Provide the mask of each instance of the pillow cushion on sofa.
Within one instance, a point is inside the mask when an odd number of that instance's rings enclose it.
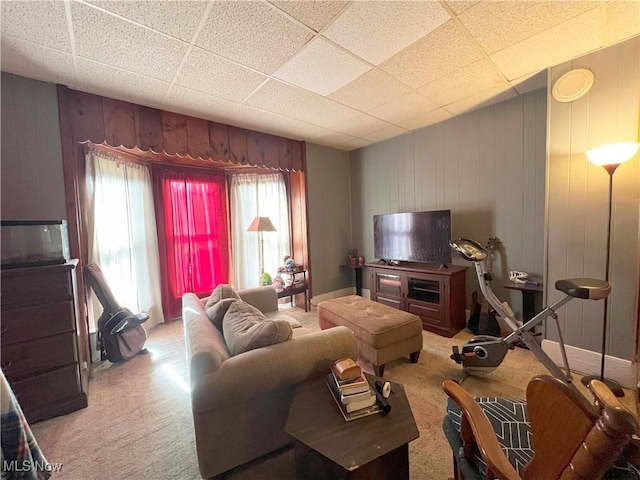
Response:
[[[232,303],[240,301],[235,298],[225,298],[221,300],[208,307],[205,307],[205,311],[207,315],[210,320],[221,333],[223,329],[222,322],[223,324],[223,319],[229,308]]]
[[[232,285],[226,284],[219,284],[213,291],[207,300],[205,304],[205,309],[212,306],[221,300],[229,298],[240,300],[242,299]]]
[[[292,335],[292,330],[289,322],[282,320],[267,320],[262,312],[249,304],[241,301],[231,303],[223,319],[223,334],[228,348],[232,355],[236,355],[254,349],[283,342],[290,339]]]

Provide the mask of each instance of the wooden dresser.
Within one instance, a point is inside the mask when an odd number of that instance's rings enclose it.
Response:
[[[1,315],[0,340],[2,349],[0,355],[2,369],[14,392],[28,421],[33,423],[74,411],[87,406],[87,397],[83,385],[77,335],[75,271],[77,259],[61,265],[7,269],[1,271]]]

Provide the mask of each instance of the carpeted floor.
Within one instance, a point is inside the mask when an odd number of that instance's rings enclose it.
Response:
[[[62,471],[52,478],[80,480],[101,479],[199,479],[186,374],[185,357],[181,321],[157,327],[148,333],[147,354],[140,355],[126,363],[117,365],[105,362],[95,368],[89,391],[89,406],[85,409],[33,425],[32,429],[49,462],[62,463]],[[461,379],[461,368],[448,358],[453,344],[462,346],[472,335],[464,330],[450,340],[424,331],[424,346],[418,364],[411,364],[408,358],[396,360],[385,367],[385,378],[404,385],[421,437],[409,445],[411,479],[446,479],[452,477],[451,452],[440,427],[446,398],[440,387],[444,379]],[[462,384],[474,395],[497,395],[523,398],[528,379],[546,371],[529,351],[517,348],[509,353],[501,366],[486,377],[467,377]],[[285,480],[294,478],[293,450],[289,448],[236,469],[225,475],[226,479],[272,479]],[[287,311],[298,319],[305,327],[317,330],[316,313],[294,308]],[[635,412],[634,393],[627,391],[624,401]],[[583,389],[576,374],[576,384]]]

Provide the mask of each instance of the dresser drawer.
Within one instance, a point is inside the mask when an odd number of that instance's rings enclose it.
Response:
[[[75,331],[75,317],[73,301],[65,301],[53,304],[11,309],[2,308],[2,321],[0,329],[0,339],[3,347],[16,343],[22,342],[63,333]]]
[[[409,301],[408,308],[409,312],[419,316],[423,319],[423,323],[425,322],[431,325],[443,325],[443,311],[438,304],[420,303]]]
[[[4,347],[0,354],[2,368],[8,380],[15,380],[24,378],[44,371],[71,364],[77,361],[75,341],[75,333],[67,333],[59,335],[38,339],[28,342],[15,344]]]
[[[386,297],[379,295],[377,295],[376,300],[377,302],[396,309],[401,309],[401,299],[390,297]]]
[[[72,365],[22,380],[11,382],[11,386],[23,410],[30,421],[30,412],[58,402],[63,399],[75,396],[81,391],[80,379],[77,365]]]
[[[65,268],[42,267],[35,276],[30,268],[2,271],[1,294],[2,308],[24,307],[54,303],[64,300],[73,300],[73,293],[70,270]]]

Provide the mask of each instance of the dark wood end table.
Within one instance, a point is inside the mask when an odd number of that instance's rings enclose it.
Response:
[[[299,294],[304,294],[304,304],[305,312],[308,312],[308,287],[306,275],[306,270],[299,270],[295,271],[289,272],[286,271],[278,272],[278,275],[288,275],[292,277],[292,285],[277,293],[278,298],[290,297],[292,305],[294,305],[294,297]],[[296,285],[295,280],[297,275],[302,275],[303,281]]]
[[[296,478],[309,480],[330,479],[409,479],[408,443],[418,438],[419,433],[402,384],[391,382],[392,393],[388,400],[391,405],[391,412],[384,416],[380,413],[348,421],[343,418],[327,385],[326,375],[303,382],[297,387],[292,402],[285,430],[293,438],[296,464]],[[376,377],[368,376],[370,383]]]
[[[508,282],[503,287],[507,289],[519,291],[522,293],[522,308],[523,322],[525,323],[536,315],[542,309],[541,305],[543,289],[542,284],[533,285]]]

